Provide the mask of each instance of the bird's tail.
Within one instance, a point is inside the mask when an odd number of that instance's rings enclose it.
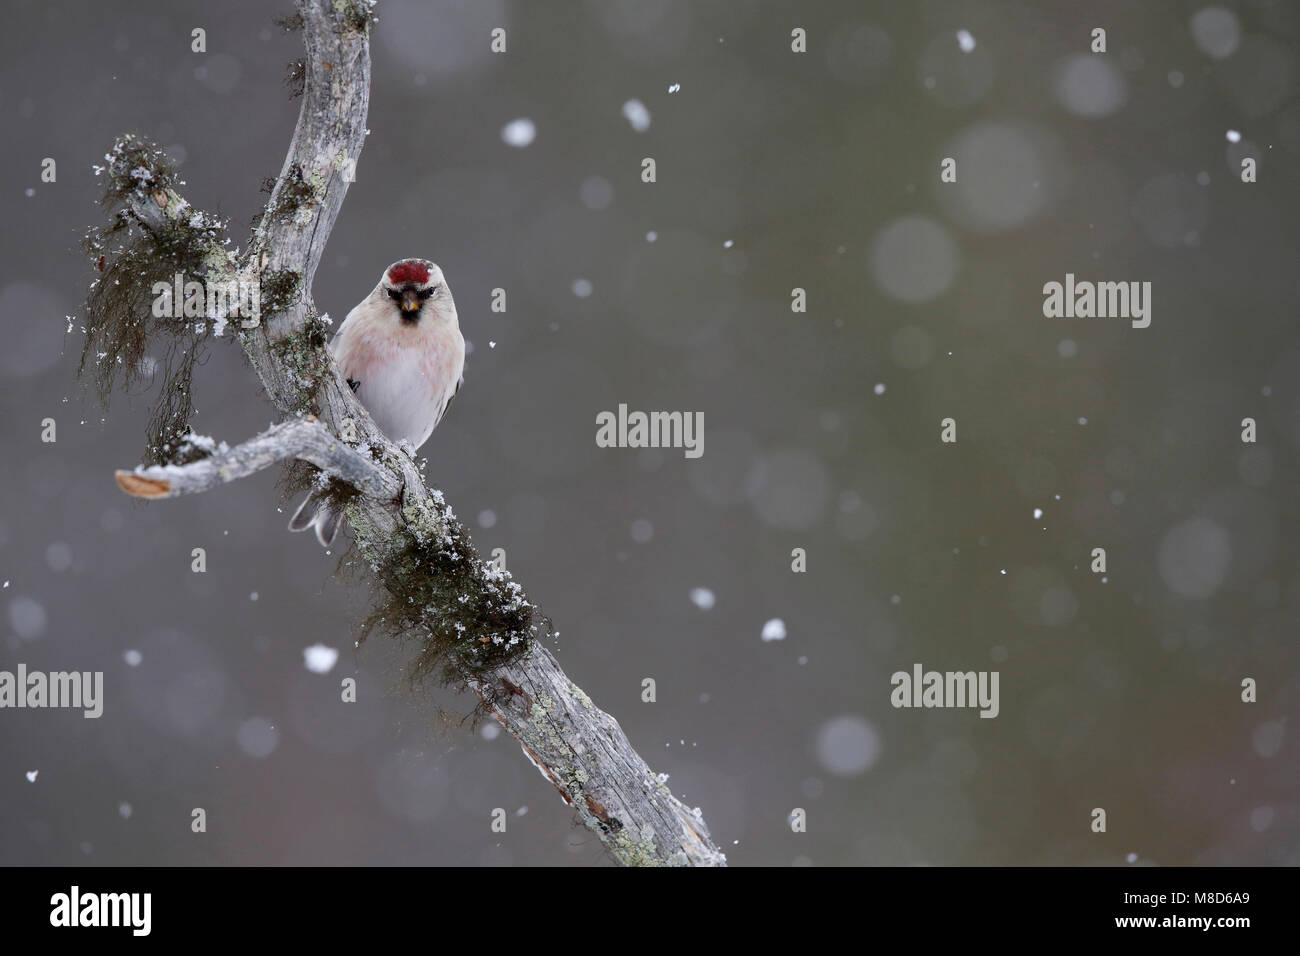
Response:
[[[323,547],[329,547],[333,542],[338,531],[339,517],[331,508],[328,502],[316,492],[312,492],[304,499],[295,512],[288,526],[291,532],[300,532],[314,527],[317,539]]]

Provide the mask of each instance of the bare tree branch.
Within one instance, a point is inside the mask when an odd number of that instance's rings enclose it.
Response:
[[[236,258],[216,239],[196,238],[210,278],[250,277],[262,283],[263,321],[238,336],[269,397],[291,419],[244,443],[195,462],[116,472],[118,483],[127,494],[155,498],[205,491],[287,459],[304,460],[361,492],[344,510],[360,550],[373,566],[383,569],[414,540],[429,553],[476,554],[440,493],[428,490],[412,460],[381,434],[329,358],[309,290],[364,142],[370,78],[369,41],[370,5],[363,0],[299,0],[307,48],[305,96],[288,155],[247,254]],[[569,679],[539,639],[550,633],[542,618],[533,615],[525,651],[489,668],[462,667],[460,681],[477,694],[588,828],[597,834],[617,861],[629,865],[726,865],[698,811],[687,809],[635,751],[620,726]],[[156,237],[184,228],[195,212],[166,179],[114,166],[109,175],[128,217]],[[509,575],[476,562],[457,583],[458,601],[495,610],[533,609]],[[520,637],[479,621],[459,634],[470,648],[516,647]],[[405,584],[380,573],[381,583],[394,593]],[[434,619],[444,608],[426,608]]]
[[[187,465],[154,466],[116,473],[116,480],[123,491],[136,497],[151,498],[173,497],[210,490],[220,485],[249,476],[279,462],[291,459],[307,461],[368,495],[380,498],[394,498],[401,490],[402,482],[389,470],[337,439],[312,416],[277,424],[260,435],[231,449],[224,449]]]

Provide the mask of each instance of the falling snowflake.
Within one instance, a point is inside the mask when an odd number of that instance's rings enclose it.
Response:
[[[651,119],[649,111],[641,101],[636,99],[631,99],[623,104],[622,113],[636,132],[644,132],[650,127]]]
[[[304,662],[308,670],[318,674],[326,674],[333,668],[339,656],[338,650],[318,643],[304,649]]]
[[[536,128],[534,122],[527,118],[518,118],[506,124],[501,131],[502,140],[508,145],[518,148],[528,147],[534,140],[536,135]]]

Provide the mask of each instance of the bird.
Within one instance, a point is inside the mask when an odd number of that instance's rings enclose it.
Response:
[[[385,269],[376,287],[350,311],[327,347],[355,395],[387,438],[414,451],[425,443],[442,418],[463,382],[465,346],[454,301],[441,267],[428,259],[412,258],[396,261]],[[320,491],[312,491],[297,508],[288,526],[292,532],[313,528],[320,545],[330,547],[338,531],[339,516]]]

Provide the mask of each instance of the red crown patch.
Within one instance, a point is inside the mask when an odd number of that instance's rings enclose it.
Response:
[[[388,274],[389,280],[392,284],[397,285],[410,282],[410,283],[423,284],[428,282],[430,273],[426,266],[416,261],[406,261],[398,264],[390,269]]]

